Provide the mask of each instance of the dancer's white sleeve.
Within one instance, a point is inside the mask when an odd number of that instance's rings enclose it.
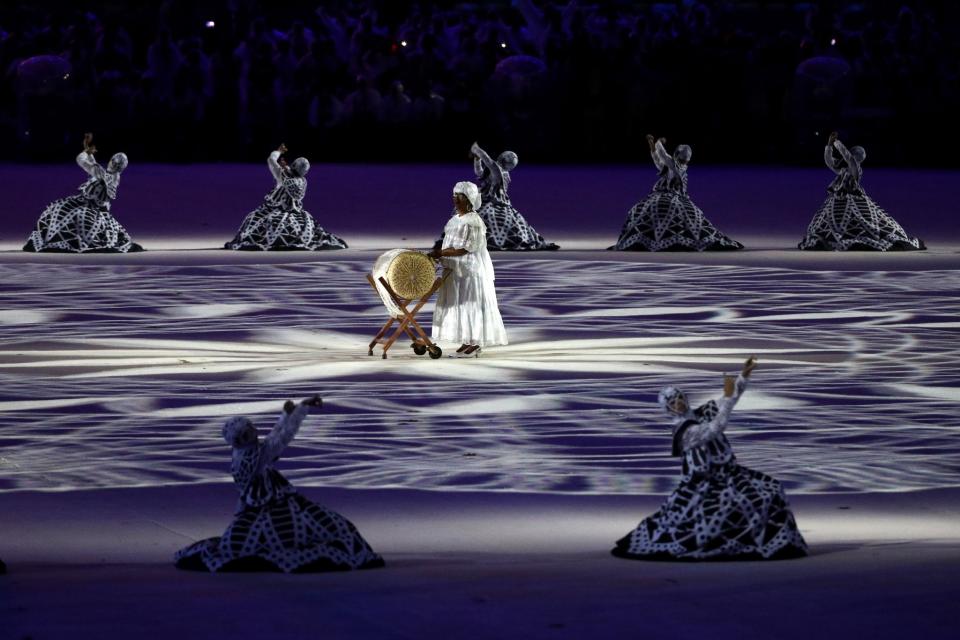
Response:
[[[280,152],[275,150],[269,156],[267,161],[268,167],[275,180],[279,182],[282,177],[282,168],[279,163]]]
[[[460,224],[448,235],[449,241],[445,243],[448,248],[464,249],[470,252],[473,248],[475,243],[473,242],[475,232],[473,226],[468,224]]]
[[[831,145],[827,145],[824,150],[824,160],[827,167],[831,169],[835,173],[840,175],[841,171],[833,155],[833,148]]]
[[[104,171],[96,161],[94,156],[84,151],[77,155],[76,162],[89,176],[96,178],[102,178]]]
[[[300,403],[288,415],[285,411],[278,419],[274,427],[264,440],[261,449],[261,459],[268,463],[277,459],[283,451],[295,437],[304,419],[309,413],[309,406]]]
[[[492,157],[484,150],[477,145],[472,148],[475,154],[474,163],[474,167],[475,173],[478,178],[483,176],[483,170],[484,166],[489,171],[489,181],[496,183],[502,182],[502,171],[500,167]]]
[[[654,162],[657,164],[658,168],[667,167],[672,171],[676,172],[676,165],[673,158],[669,154],[663,146],[663,144],[658,140],[655,145],[654,154]]]
[[[852,155],[842,142],[838,140],[834,142],[834,146],[840,154],[844,160],[851,168],[854,167],[859,166],[859,162]]]
[[[683,436],[683,446],[684,450],[702,445],[725,430],[731,413],[747,385],[747,379],[741,374],[736,379],[733,395],[721,397],[717,402],[718,408],[718,414],[710,421],[689,427]]]

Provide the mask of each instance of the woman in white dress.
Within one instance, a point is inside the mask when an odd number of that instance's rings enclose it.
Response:
[[[478,214],[481,202],[478,186],[471,182],[459,182],[453,188],[454,213],[445,226],[442,246],[431,251],[430,255],[439,259],[450,272],[439,292],[433,316],[432,337],[434,341],[461,342],[457,356],[478,356],[482,347],[508,344],[505,330],[498,306],[494,284],[495,274],[487,248],[487,232],[485,224]]]

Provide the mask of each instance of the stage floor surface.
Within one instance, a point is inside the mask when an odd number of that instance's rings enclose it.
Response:
[[[596,638],[952,638],[960,580],[960,229],[955,222],[957,171],[867,168],[866,191],[931,250],[899,254],[810,253],[793,250],[834,175],[824,168],[690,166],[690,195],[716,226],[748,246],[744,252],[705,254],[609,253],[629,207],[647,193],[656,177],[652,165],[569,167],[522,164],[513,174],[512,201],[560,253],[495,254],[498,296],[511,343],[471,360],[418,358],[401,342],[386,361],[365,351],[386,313],[363,277],[383,249],[429,246],[449,214],[451,184],[472,177],[469,165],[314,165],[305,205],[326,229],[347,239],[349,251],[263,254],[217,250],[273,184],[264,165],[149,165],[132,158],[112,212],[148,251],[137,255],[34,255],[17,252],[47,202],[72,193],[85,176],[68,158],[59,166],[2,165],[0,216],[0,556],[10,567],[0,581],[0,640],[63,638]],[[761,363],[727,432],[741,463],[782,479],[813,556],[797,561],[688,564],[627,562],[607,551],[674,487],[679,471],[655,394],[665,384],[681,386],[698,402],[720,394],[722,372],[735,372],[749,354]],[[285,400],[315,393],[324,394],[325,412],[307,421],[279,467],[308,497],[348,516],[388,563],[384,570],[328,575],[207,575],[175,571],[171,554],[193,540],[222,533],[236,503],[219,425],[229,416],[247,414],[266,429]]]
[[[154,250],[135,255],[40,256],[0,250],[0,555],[11,569],[0,581],[0,638],[93,637],[246,636],[303,637],[584,638],[656,633],[665,637],[763,637],[951,635],[949,611],[960,592],[960,356],[960,246],[944,240],[922,254],[814,254],[782,249],[783,238],[756,238],[750,251],[719,254],[618,254],[599,250],[600,239],[570,234],[560,253],[494,254],[498,295],[511,343],[470,359],[416,357],[401,341],[386,360],[366,355],[367,343],[387,316],[364,277],[381,249],[427,245],[430,238],[389,235],[359,238],[348,251],[264,254],[217,251],[209,238],[152,238]],[[814,557],[792,562],[683,565],[616,561],[606,551],[672,489],[679,474],[655,395],[663,385],[683,386],[696,402],[720,394],[722,372],[734,372],[749,354],[761,363],[727,431],[741,462],[783,480]],[[326,398],[323,414],[310,418],[279,467],[306,495],[350,517],[389,564],[385,570],[322,576],[210,576],[177,572],[168,564],[173,551],[195,539],[218,534],[229,520],[234,502],[220,426],[229,415],[248,415],[267,428],[284,400],[318,392]]]

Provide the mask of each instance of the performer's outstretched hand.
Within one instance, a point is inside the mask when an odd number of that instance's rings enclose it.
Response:
[[[322,405],[322,399],[317,393],[311,397],[303,400],[301,404],[312,408],[313,409],[319,409]]]
[[[300,404],[308,407],[312,410],[319,409],[322,405],[322,399],[318,394],[302,400]],[[284,403],[283,408],[284,412],[288,414],[292,413],[298,405],[291,400],[288,400]]]
[[[752,372],[757,366],[757,360],[755,356],[752,356],[746,360],[743,366],[741,373],[745,378],[749,377]]]
[[[282,154],[287,153],[288,149],[285,144],[281,143],[277,149],[277,151],[278,151]]]
[[[646,137],[650,150],[653,151],[655,148],[656,141],[655,137],[651,134],[647,134]]]
[[[838,132],[834,131],[829,134],[828,141],[828,145],[832,146],[834,142],[838,139]]]

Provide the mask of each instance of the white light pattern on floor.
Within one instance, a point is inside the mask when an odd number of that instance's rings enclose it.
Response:
[[[719,392],[721,371],[735,372],[746,355],[757,354],[762,365],[732,420],[730,436],[742,462],[783,479],[792,492],[907,490],[960,485],[960,370],[958,325],[960,272],[817,272],[770,268],[497,259],[497,287],[512,344],[470,360],[418,358],[401,342],[386,361],[366,355],[366,345],[385,315],[363,276],[369,264],[351,259],[302,264],[192,266],[0,264],[0,490],[87,488],[223,481],[229,455],[218,427],[228,415],[250,414],[265,428],[284,398],[321,392],[327,400],[325,415],[308,422],[281,465],[295,484],[353,487],[632,493],[663,493],[676,482],[678,460],[669,457],[669,430],[655,403],[656,392],[667,383],[684,387],[697,401]]]

